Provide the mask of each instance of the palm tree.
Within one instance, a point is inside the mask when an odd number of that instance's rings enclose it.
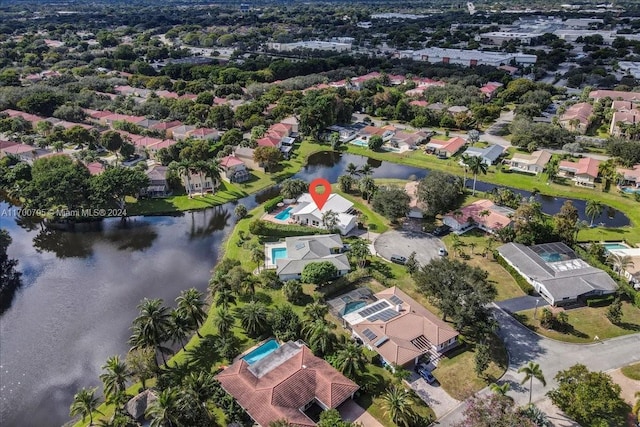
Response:
[[[525,376],[521,383],[522,384],[528,381],[530,382],[530,390],[529,403],[531,403],[532,395],[532,387],[533,379],[536,378],[545,388],[546,382],[542,371],[540,368],[539,364],[530,361],[528,364],[522,367],[518,371],[518,373],[524,373]]]
[[[259,336],[266,331],[266,328],[268,324],[268,320],[269,312],[265,304],[259,301],[252,300],[243,306],[237,309],[237,314],[239,317],[241,325],[250,337],[255,337]]]
[[[204,309],[205,301],[204,303],[203,294],[194,288],[182,291],[180,295],[176,298],[177,306],[177,310],[186,318],[190,320],[199,338],[202,338],[198,330],[206,318],[206,313]]]
[[[475,195],[475,191],[477,178],[477,174],[481,173],[485,176],[487,174],[488,166],[482,159],[481,157],[476,156],[472,156],[467,159],[466,163],[470,170],[474,175],[474,179],[473,186],[472,195]]]
[[[217,293],[216,301],[216,305],[224,309],[229,309],[230,305],[236,303],[236,297],[233,291],[228,288],[224,288]]]
[[[608,260],[612,265],[614,270],[621,276],[627,270],[630,268],[636,267],[631,256],[614,253],[612,253],[608,256]]]
[[[462,190],[463,192],[466,186],[467,175],[468,167],[468,162],[470,158],[470,156],[469,156],[465,154],[461,155],[460,161],[461,161],[464,173],[463,172]]]
[[[70,416],[74,417],[78,415],[82,416],[83,423],[87,416],[91,419],[89,425],[93,425],[93,411],[102,414],[97,408],[98,408],[99,399],[95,395],[96,388],[90,389],[83,388],[74,395],[73,403],[70,408]]]
[[[510,383],[505,382],[501,385],[499,385],[495,383],[493,383],[489,385],[489,389],[493,392],[501,396],[506,396],[507,393],[510,389]]]
[[[191,194],[191,175],[193,168],[192,163],[186,160],[182,160],[175,165],[176,169],[181,177],[186,177],[187,186],[187,193],[190,198]]]
[[[373,169],[371,165],[367,163],[365,163],[359,170],[359,174],[365,177],[367,177],[373,174]]]
[[[605,206],[601,201],[595,199],[587,200],[585,211],[585,213],[591,218],[590,227],[592,227],[595,218],[600,216],[604,210]]]
[[[338,222],[338,214],[332,210],[328,210],[322,213],[322,218],[321,220],[324,227],[329,230],[333,230],[336,226]]]
[[[167,331],[168,337],[174,344],[179,343],[184,351],[185,349],[185,340],[189,335],[192,331],[192,325],[189,319],[183,315],[184,314],[177,310],[171,310],[171,319]]]
[[[183,381],[184,392],[188,399],[199,403],[202,407],[203,411],[211,421],[212,418],[207,406],[207,402],[213,397],[217,389],[216,380],[211,372],[198,372],[200,373],[191,372]]]
[[[401,387],[397,386],[393,386],[386,390],[382,397],[383,402],[382,404],[386,416],[399,426],[408,427],[411,425],[415,417],[412,407],[414,403],[412,398],[408,391]]]
[[[220,181],[221,175],[221,168],[219,163],[217,159],[213,159],[207,163],[205,171],[206,176],[212,179],[214,190],[216,189],[217,185]]]
[[[323,320],[329,311],[328,306],[322,302],[316,300],[312,303],[308,305],[304,308],[304,315],[312,321]]]
[[[349,163],[346,168],[345,171],[345,172],[348,176],[355,177],[359,176],[360,174],[360,172],[358,168],[355,164],[351,163]]]
[[[208,287],[212,297],[216,297],[216,294],[224,290],[231,290],[231,285],[226,278],[226,277],[218,273],[217,273],[209,280]]]
[[[160,392],[156,400],[150,403],[145,413],[146,417],[151,419],[151,427],[173,427],[178,425],[178,392],[170,387]]]
[[[337,339],[333,331],[336,327],[336,325],[322,320],[317,320],[310,323],[303,330],[306,340],[314,352],[314,353],[329,354],[332,350]]]
[[[107,371],[99,376],[103,384],[103,391],[107,401],[111,401],[120,394],[126,392],[126,382],[132,376],[132,372],[128,368],[125,362],[120,360],[119,355],[114,355],[116,356],[109,357],[106,362],[100,369]]]
[[[353,379],[359,373],[364,372],[367,360],[362,350],[362,347],[356,345],[355,343],[349,342],[340,350],[336,353],[335,360],[335,368],[348,377]]]
[[[366,265],[368,256],[372,254],[366,241],[362,239],[356,239],[351,244],[351,249],[349,253],[352,259],[357,260],[357,264],[359,268],[364,268]]]
[[[129,340],[130,344],[135,348],[140,347],[152,347],[156,349],[156,353],[159,352],[166,365],[165,353],[170,351],[161,345],[167,338],[167,333],[170,322],[170,314],[167,308],[163,306],[163,301],[160,299],[145,299],[138,305],[139,315],[133,322],[133,333]]]
[[[219,335],[224,336],[228,334],[233,326],[235,321],[235,319],[228,309],[222,308],[218,310],[216,318],[214,320],[214,325],[218,329]]]
[[[362,194],[366,194],[366,201],[369,202],[374,194],[377,187],[374,180],[369,177],[365,177],[360,180],[359,185],[359,189]]]

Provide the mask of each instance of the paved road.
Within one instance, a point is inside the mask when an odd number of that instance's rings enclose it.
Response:
[[[536,306],[540,308],[548,305],[548,302],[544,298],[526,295],[519,297],[501,301],[495,303],[502,309],[508,312],[514,313],[519,311],[531,309],[535,308]]]
[[[558,371],[566,369],[577,363],[585,364],[590,370],[601,371],[607,371],[640,361],[640,334],[636,334],[615,338],[592,344],[571,344],[543,338],[523,326],[495,305],[492,310],[500,326],[498,334],[505,344],[509,355],[509,368],[499,383],[509,382],[511,386],[510,396],[514,398],[517,405],[523,405],[528,402],[529,392],[527,387],[519,385],[523,375],[517,373],[518,368],[531,361],[539,363],[547,382],[547,387],[543,388],[540,384],[534,381],[532,399],[534,403],[544,400],[547,391],[558,386],[554,378]],[[442,426],[451,426],[463,420],[464,402],[436,423]],[[487,388],[479,393],[489,393]]]
[[[391,230],[382,234],[375,240],[374,245],[376,253],[386,259],[389,260],[392,255],[399,255],[408,258],[412,252],[416,252],[416,260],[422,265],[426,265],[432,259],[438,257],[438,248],[446,248],[441,240],[429,234],[420,232],[415,232],[408,230]]]

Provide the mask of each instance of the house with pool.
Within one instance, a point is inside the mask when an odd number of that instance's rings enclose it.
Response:
[[[336,227],[340,234],[345,235],[351,231],[357,224],[357,218],[353,203],[340,195],[335,193],[330,195],[322,209],[319,209],[309,193],[304,193],[298,198],[296,203],[289,212],[289,218],[295,222],[301,225],[322,228],[326,228],[323,224],[323,215],[330,211],[334,212],[337,217]]]
[[[265,269],[276,269],[278,277],[284,281],[301,278],[302,271],[307,264],[326,261],[330,262],[337,268],[338,276],[342,276],[350,272],[350,264],[346,255],[343,251],[344,246],[338,233],[329,235],[297,236],[286,238],[283,242],[265,243]]]
[[[323,359],[316,357],[304,343],[290,341],[280,345],[274,340],[269,340],[246,355],[240,357],[230,366],[215,376],[225,391],[230,394],[255,422],[258,426],[267,427],[273,422],[284,419],[296,427],[316,427],[321,411],[335,409],[353,397],[359,387],[356,383],[344,376]]]
[[[457,346],[459,333],[400,289],[394,286],[377,293],[372,296],[368,293],[356,290],[328,302],[332,313],[338,312],[346,328],[369,349],[378,353],[383,363],[392,367],[397,365],[410,369],[419,363],[420,358],[426,355],[435,366],[444,353]]]
[[[572,249],[562,242],[556,242],[530,246],[517,243],[508,243],[496,249],[504,261],[508,264],[529,283],[533,286],[538,293],[553,306],[560,306],[585,301],[590,297],[595,297],[614,293],[618,288],[616,282],[604,271],[594,267],[578,257]]]

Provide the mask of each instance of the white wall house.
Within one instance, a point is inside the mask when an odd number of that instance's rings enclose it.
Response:
[[[337,194],[331,194],[322,209],[318,209],[316,204],[311,197],[309,193],[305,193],[298,198],[296,206],[291,210],[290,215],[291,219],[297,223],[306,226],[322,228],[326,228],[323,224],[323,215],[330,211],[336,213],[337,217],[336,227],[342,235],[349,233],[357,224],[357,218],[354,211],[352,202]]]

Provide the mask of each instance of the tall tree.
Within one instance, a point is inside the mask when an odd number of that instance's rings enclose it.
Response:
[[[328,306],[324,303],[317,300],[312,303],[308,305],[304,308],[304,314],[310,321],[322,320],[326,318],[324,317],[328,314],[329,310]]]
[[[478,156],[472,156],[467,159],[466,164],[471,172],[473,173],[474,177],[472,195],[475,195],[477,177],[479,173],[486,175],[488,169],[488,165],[484,162],[482,158]]]
[[[280,194],[286,199],[296,199],[306,191],[309,187],[308,183],[303,180],[299,179],[285,179],[280,185]]]
[[[382,405],[386,416],[390,419],[397,425],[403,427],[410,427],[415,419],[415,414],[412,408],[415,404],[415,403],[409,392],[402,387],[397,386],[393,386],[386,390],[382,397]]]
[[[107,401],[113,401],[117,396],[126,392],[126,382],[131,378],[132,374],[125,362],[120,360],[119,355],[114,355],[116,356],[109,357],[101,369],[105,372],[99,376],[104,386],[103,390]]]
[[[128,196],[137,198],[141,192],[149,186],[149,179],[144,172],[134,168],[118,167],[113,167],[107,169],[102,173],[91,178],[91,196],[93,201],[99,206],[111,206],[113,202],[119,209],[123,210],[126,206],[126,197]],[[126,212],[123,211],[123,217]]]
[[[567,200],[561,207],[560,212],[554,215],[555,231],[563,242],[570,246],[575,242],[575,235],[576,225],[579,219],[579,215],[571,200]]]
[[[171,340],[173,344],[179,343],[184,351],[185,349],[185,340],[193,331],[191,322],[183,313],[177,310],[171,310],[170,317],[170,321],[167,328],[167,337]]]
[[[235,322],[235,319],[229,310],[225,308],[220,308],[217,312],[217,316],[215,317],[213,322],[215,327],[216,327],[220,336],[225,336],[229,335],[233,326]]]
[[[169,351],[163,344],[167,338],[167,333],[170,321],[170,314],[167,308],[163,304],[162,299],[145,299],[138,305],[139,315],[133,320],[133,333],[129,340],[130,344],[135,348],[142,347],[153,347],[161,356],[164,362],[167,363],[164,354]]]
[[[70,416],[74,417],[79,415],[82,416],[83,423],[88,415],[90,422],[89,426],[93,424],[93,413],[96,412],[102,414],[98,409],[99,399],[95,395],[96,389],[88,389],[84,388],[74,395],[73,403],[70,408]]]
[[[168,388],[159,392],[156,400],[152,401],[148,406],[146,410],[145,416],[151,419],[151,427],[179,427],[178,391],[172,388]]]
[[[100,138],[100,143],[106,150],[110,151],[114,154],[116,158],[116,163],[118,160],[118,152],[125,141],[120,133],[112,130],[110,130],[103,133]]]
[[[177,309],[184,317],[189,319],[199,338],[203,337],[199,334],[199,329],[206,317],[206,313],[204,309],[205,303],[203,298],[203,294],[194,288],[183,290],[180,295],[176,299],[177,305]]]
[[[274,147],[258,146],[254,151],[254,161],[263,167],[267,171],[272,172],[275,167],[280,161],[282,157],[280,150]]]
[[[586,206],[585,211],[586,215],[590,217],[590,226],[593,226],[594,219],[600,216],[604,210],[605,206],[601,201],[595,199],[591,199],[586,202]]]
[[[334,367],[346,376],[352,379],[354,379],[359,373],[364,372],[366,363],[366,358],[361,347],[351,342],[349,342],[341,349],[336,354],[334,360]]]
[[[328,230],[334,230],[337,225],[339,220],[338,215],[337,213],[332,210],[328,210],[324,212],[323,211],[321,220],[323,227],[324,227]]]
[[[324,355],[331,354],[337,341],[337,337],[333,331],[336,327],[335,324],[328,322],[322,319],[309,323],[302,331],[308,344],[315,354]]]
[[[125,362],[129,370],[142,384],[142,388],[146,390],[146,381],[154,376],[155,366],[155,353],[152,347],[141,347],[136,349],[131,349],[127,354]]]
[[[430,215],[443,214],[455,209],[459,204],[462,194],[461,189],[463,185],[460,177],[453,175],[437,171],[431,171],[425,178],[421,180],[418,186],[417,194],[420,202],[426,203],[427,211]]]
[[[537,379],[545,388],[546,384],[546,380],[540,367],[537,363],[530,361],[528,364],[518,369],[518,373],[523,373],[526,375],[520,383],[523,384],[529,380],[529,391],[530,389],[529,398],[529,403],[531,403],[532,395],[533,378]]]
[[[269,311],[266,305],[259,301],[253,300],[238,308],[237,312],[241,325],[249,337],[258,337],[268,331],[268,321]]]
[[[356,178],[360,175],[360,172],[357,166],[353,163],[348,163],[346,169],[345,168],[345,173],[349,176]]]
[[[620,395],[621,389],[619,385],[613,382],[610,376],[606,373],[589,371],[585,365],[577,364],[558,373],[555,378],[558,384],[557,388],[547,393],[553,403],[566,413],[570,417],[585,427],[593,427],[615,425],[625,425],[626,411],[622,408],[626,406]]]
[[[365,176],[365,177],[360,179],[359,184],[359,189],[366,201],[369,202],[375,193],[377,187],[373,179]]]
[[[463,421],[455,425],[455,427],[495,427],[499,426],[510,427],[538,427],[520,411],[509,397],[496,393],[485,395],[478,394],[470,398],[464,411],[464,417]]]
[[[349,253],[350,257],[357,262],[358,268],[364,268],[371,253],[369,246],[365,240],[361,239],[356,239],[351,244],[351,249]]]
[[[617,253],[612,253],[607,257],[607,261],[612,265],[613,269],[617,272],[619,276],[622,276],[627,269],[635,267],[635,265],[631,256]]]
[[[8,257],[7,252],[12,240],[6,229],[0,229],[0,310],[0,314],[9,307],[16,291],[21,285],[21,273],[16,270],[16,266],[18,265],[18,261]]]

